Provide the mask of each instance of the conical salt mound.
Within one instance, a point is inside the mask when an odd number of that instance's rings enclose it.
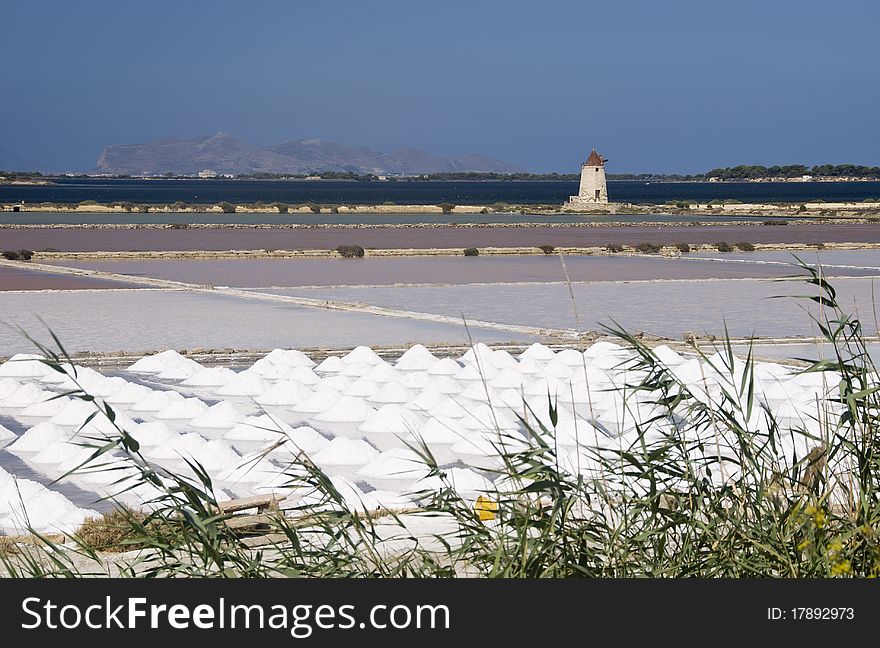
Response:
[[[315,414],[326,411],[336,402],[340,399],[341,395],[339,391],[331,389],[322,389],[315,392],[303,401],[301,401],[294,406],[294,411],[310,414]]]
[[[204,402],[197,398],[187,398],[181,401],[172,403],[154,414],[155,418],[171,420],[185,420],[194,418],[208,409],[208,407]]]
[[[6,451],[15,453],[24,452],[38,452],[57,442],[70,440],[72,433],[61,428],[49,422],[44,422],[30,428],[20,436],[11,444],[5,448]]]
[[[181,401],[185,398],[180,394],[173,391],[149,391],[143,398],[133,404],[129,409],[133,412],[157,412],[167,407],[172,403]]]
[[[554,351],[545,345],[538,343],[534,343],[518,356],[520,360],[530,359],[536,361],[551,361],[555,356]]]
[[[170,366],[157,374],[157,378],[164,380],[183,380],[205,369],[200,364],[190,359],[183,358],[175,364]]]
[[[190,425],[197,428],[208,428],[223,429],[230,428],[240,421],[244,419],[245,415],[233,405],[225,401],[222,401],[210,407],[205,411],[191,420]]]
[[[0,365],[0,377],[11,377],[32,378],[39,377],[54,373],[55,371],[42,362],[42,356],[34,354],[16,354],[8,360]]]
[[[29,383],[23,385],[11,394],[0,400],[0,407],[13,408],[24,408],[29,406],[38,402],[42,402],[55,396],[55,393],[42,389],[33,383]]]
[[[393,403],[402,404],[411,401],[414,397],[414,393],[399,384],[393,383],[387,383],[372,395],[370,399],[373,403],[384,404]]]
[[[362,466],[376,458],[380,454],[368,442],[358,439],[351,439],[343,437],[338,437],[333,439],[321,450],[313,455],[312,459],[320,466]]]
[[[314,417],[315,421],[346,423],[359,423],[363,421],[375,411],[364,399],[350,396],[343,396],[338,400],[329,408]]]
[[[345,364],[339,356],[329,356],[314,368],[314,372],[321,374],[339,373],[345,366]]]
[[[150,388],[134,383],[129,383],[114,394],[105,398],[105,402],[115,405],[132,404],[136,403],[151,393]]]
[[[358,362],[359,363],[366,363],[372,365],[382,362],[381,357],[376,354],[373,350],[365,346],[358,346],[342,358],[342,361],[347,364]]]
[[[439,375],[453,376],[457,374],[461,371],[462,367],[458,362],[450,358],[445,358],[438,361],[428,369],[427,373],[430,375],[441,376]]]
[[[242,373],[216,391],[217,395],[230,396],[257,396],[268,390],[269,384],[257,375]]]
[[[310,388],[305,386],[297,380],[293,379],[285,379],[280,381],[263,393],[255,398],[255,402],[260,405],[273,406],[293,406],[305,400],[314,393]]]
[[[189,360],[176,351],[172,350],[167,350],[156,354],[143,357],[128,367],[128,371],[136,373],[158,374],[169,368],[185,362]]]
[[[395,363],[395,368],[402,371],[425,371],[437,362],[437,358],[426,348],[422,344],[417,344],[406,351]]]
[[[226,385],[238,375],[230,369],[222,367],[213,367],[211,368],[204,368],[194,373],[182,381],[182,386],[205,387],[218,387]]]
[[[309,367],[294,367],[285,374],[284,378],[296,380],[305,385],[309,386],[314,385],[322,379]]]

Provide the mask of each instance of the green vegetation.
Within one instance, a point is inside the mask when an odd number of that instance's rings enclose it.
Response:
[[[687,253],[691,251],[691,248],[689,244],[685,243],[678,243],[674,244],[674,246],[679,252],[683,253]]]
[[[463,253],[465,257],[475,257],[479,255],[479,251],[478,249],[473,247],[470,247],[465,249]]]
[[[19,250],[11,250],[3,251],[0,255],[7,260],[21,260],[28,261],[32,259],[33,253],[32,251],[25,249]]]
[[[544,253],[544,254],[549,255],[554,253],[556,249],[554,246],[550,245],[541,245],[537,247]]]
[[[96,550],[138,548],[151,554],[141,577],[449,577],[462,575],[514,578],[565,577],[657,578],[662,577],[731,578],[754,577],[815,578],[880,577],[880,389],[860,321],[841,309],[835,291],[818,269],[802,266],[819,310],[813,317],[831,351],[802,370],[806,380],[818,376],[830,385],[833,408],[811,422],[776,417],[760,399],[754,358],[747,348],[740,360],[727,340],[691,350],[721,383],[710,395],[682,381],[644,341],[620,328],[606,329],[635,355],[628,368],[633,379],[620,393],[625,406],[650,407],[651,418],[613,444],[599,442],[586,432],[574,455],[557,443],[558,408],[552,393],[540,418],[528,406],[521,419],[524,435],[494,430],[500,464],[491,470],[495,483],[477,500],[462,495],[423,440],[412,445],[437,488],[418,493],[418,505],[408,511],[355,510],[305,452],[299,452],[283,471],[287,485],[309,495],[286,512],[266,515],[262,524],[273,539],[269,550],[251,548],[247,534],[227,525],[209,475],[194,459],[185,474],[161,469],[141,454],[139,442],[119,423],[113,407],[87,393],[76,381],[68,396],[89,404],[111,433],[80,441],[93,453],[76,471],[110,470],[106,458],[123,462],[132,475],[129,487],[153,491],[148,514],[125,509],[85,524],[62,549],[51,537],[34,538],[32,546],[0,544],[0,561],[13,576],[74,576],[105,571],[104,559]],[[451,531],[430,549],[406,528],[406,515],[445,519]],[[67,352],[38,345],[47,367],[66,376]],[[785,442],[795,434],[811,440],[803,455],[787,456]],[[279,427],[279,439],[266,453],[287,440]],[[393,550],[381,538],[395,537]]]
[[[345,258],[363,258],[365,254],[364,248],[358,245],[341,245],[336,248],[336,252]]]
[[[747,242],[738,242],[734,244],[734,247],[742,251],[751,252],[755,250],[755,246],[751,243]]]
[[[726,242],[719,242],[714,244],[714,245],[719,252],[732,252],[734,248],[730,244]]]
[[[657,244],[644,242],[635,246],[635,248],[638,252],[648,254],[655,254],[661,252],[662,246]]]
[[[280,202],[276,202],[271,205],[276,209],[279,214],[284,214],[288,213],[289,209],[288,205]]]
[[[624,251],[624,246],[617,244],[608,244],[604,246],[606,251],[613,253],[618,253]]]
[[[223,213],[236,213],[236,207],[234,204],[227,202],[222,202],[217,205],[221,208]]]
[[[306,206],[312,213],[319,214],[321,211],[321,206],[317,204],[313,203],[308,203]]]

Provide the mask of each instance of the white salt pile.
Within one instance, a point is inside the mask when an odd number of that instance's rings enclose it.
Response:
[[[170,429],[166,424],[159,421],[152,422],[145,422],[140,424],[132,435],[143,447],[151,447],[161,445],[173,437],[179,435]]]
[[[314,368],[314,371],[319,374],[337,373],[345,368],[345,364],[341,358],[337,356],[329,356]]]
[[[451,358],[445,358],[437,361],[426,371],[430,375],[440,375],[453,376],[459,373],[463,366]]]
[[[56,415],[64,408],[71,399],[63,397],[34,403],[22,409],[19,415],[21,417],[27,417],[48,418]]]
[[[16,354],[8,360],[0,365],[0,377],[29,378],[38,378],[54,372],[54,370],[41,361],[43,356],[32,354]]]
[[[339,437],[331,440],[328,445],[311,456],[314,462],[329,475],[354,476],[355,470],[379,456],[379,452],[364,440]]]
[[[16,391],[22,386],[19,381],[11,378],[0,378],[0,406],[2,406],[2,401],[7,397]]]
[[[369,396],[369,400],[378,404],[402,404],[411,401],[414,397],[414,393],[410,390],[397,383],[389,382]]]
[[[190,359],[184,358],[158,373],[156,377],[163,380],[170,380],[181,381],[203,371],[204,367]]]
[[[555,357],[555,353],[548,347],[539,343],[534,343],[519,355],[519,360],[546,361],[550,361]]]
[[[243,441],[275,442],[282,441],[284,436],[289,434],[294,430],[290,425],[267,414],[258,416],[246,417],[240,421],[229,431],[223,434],[223,438],[228,440]]]
[[[172,385],[163,391],[77,366],[78,379],[88,391],[114,405],[118,423],[138,440],[145,455],[160,464],[183,469],[182,457],[199,462],[219,484],[237,497],[262,492],[284,491],[303,503],[316,496],[290,480],[303,474],[302,453],[307,454],[338,483],[346,500],[356,507],[409,506],[414,492],[442,488],[408,445],[427,449],[462,494],[472,498],[494,487],[478,469],[497,470],[503,466],[502,453],[525,450],[525,432],[517,416],[555,430],[561,469],[588,475],[597,467],[585,446],[612,449],[637,441],[640,428],[648,440],[661,440],[676,433],[695,434],[653,403],[657,395],[623,390],[645,378],[632,353],[616,344],[599,342],[582,351],[572,348],[556,351],[536,342],[517,356],[478,343],[458,359],[437,357],[421,345],[412,346],[392,365],[367,347],[358,347],[341,357],[330,356],[318,364],[300,351],[276,349],[239,374],[227,368],[206,368],[173,350],[138,359],[129,370]],[[95,410],[95,404],[64,396],[55,398],[73,385],[69,376],[50,371],[33,356],[20,356],[0,366],[0,409],[25,430],[18,436],[0,425],[0,446],[48,474],[76,467],[92,452],[77,445],[83,439],[116,434],[115,426],[99,414],[73,439],[74,433]],[[755,394],[786,426],[801,428],[819,437],[820,422],[840,413],[842,405],[831,403],[837,378],[833,375],[799,374],[772,362],[755,364]],[[704,360],[681,354],[666,346],[657,346],[653,352],[702,402],[720,404],[724,391],[734,393],[746,367],[740,359],[732,364],[733,377],[726,375],[727,358],[718,354]],[[131,468],[111,453],[107,458],[120,472],[94,471],[74,478],[74,485],[109,493],[119,475],[131,475]],[[808,436],[791,434],[780,442],[780,462],[810,451]],[[759,431],[770,429],[764,410],[754,407],[750,419],[740,424]],[[556,425],[551,425],[549,396],[556,401]],[[13,523],[0,510],[0,529]],[[713,439],[688,439],[712,444]]]
[[[176,351],[172,350],[167,350],[156,354],[143,357],[128,367],[128,371],[136,373],[158,374],[172,367],[178,366],[186,363],[190,360]]]
[[[304,385],[310,386],[318,383],[321,379],[311,368],[305,367],[294,367],[285,374],[284,378],[295,380]]]
[[[44,422],[28,429],[11,444],[6,447],[5,450],[13,453],[28,452],[36,453],[57,442],[62,441],[66,441],[71,438],[72,433],[60,427],[49,422]]]
[[[50,418],[48,421],[56,425],[75,427],[82,425],[89,417],[95,415],[98,410],[96,404],[78,399],[69,399],[64,404],[63,408]]]
[[[0,425],[0,448],[17,438],[16,434],[1,424]]]
[[[170,420],[188,420],[193,418],[206,411],[208,407],[204,402],[197,398],[185,398],[179,401],[171,403],[154,414],[155,418]]]
[[[152,391],[147,387],[133,383],[127,383],[125,386],[114,394],[105,398],[106,402],[113,405],[131,405],[140,401],[149,395]]]
[[[437,359],[427,348],[420,344],[416,344],[406,351],[397,361],[394,365],[395,368],[402,371],[425,371],[436,363]]]
[[[227,384],[236,377],[236,373],[230,369],[221,367],[213,367],[211,368],[203,368],[194,372],[180,383],[184,386],[201,387],[214,387],[223,386]]]
[[[237,423],[245,418],[244,414],[232,404],[225,401],[213,405],[190,421],[190,426],[197,428],[206,428],[227,429],[232,427]]]
[[[429,477],[418,482],[414,487],[418,491],[438,491],[444,488],[452,487],[462,497],[467,500],[475,500],[479,495],[491,493],[494,487],[492,482],[473,470],[455,467],[443,470],[443,477],[437,475]]]
[[[297,379],[288,378],[284,378],[265,391],[254,399],[257,404],[270,406],[274,405],[283,406],[293,406],[307,399],[314,393],[312,389],[306,386]]]
[[[342,361],[347,364],[356,363],[363,363],[371,365],[375,365],[383,362],[380,356],[367,346],[358,346],[342,358]]]
[[[376,411],[374,408],[369,405],[365,399],[359,397],[349,396],[343,396],[334,402],[332,406],[313,417],[313,420],[325,422],[340,423],[360,423]]]
[[[328,410],[341,396],[340,392],[334,389],[324,388],[316,391],[306,399],[295,404],[294,411],[306,414],[316,414]]]
[[[394,404],[386,404],[364,420],[358,428],[359,432],[377,448],[381,451],[403,446],[401,439],[405,439],[413,431],[418,429],[425,420],[419,414],[400,405]]]
[[[28,383],[21,386],[13,392],[0,400],[0,407],[4,408],[17,409],[25,408],[35,403],[45,401],[54,396],[54,393],[43,389],[37,385],[32,383]]]
[[[402,448],[396,448],[381,453],[371,461],[357,471],[358,478],[364,480],[377,490],[382,490],[397,493],[407,492],[419,479],[426,477],[429,471],[416,453],[411,450]]]
[[[215,392],[219,395],[228,396],[257,396],[263,393],[269,388],[269,384],[258,375],[242,372],[229,382]]]
[[[27,479],[17,479],[0,468],[0,532],[15,535],[29,533],[29,528],[41,532],[58,532],[69,533],[75,531],[88,516],[97,516],[96,512],[77,507],[60,493],[54,492],[37,482]]]
[[[287,440],[278,448],[272,451],[276,455],[285,457],[289,460],[293,457],[298,455],[302,452],[311,455],[321,450],[331,442],[328,439],[312,428],[308,426],[300,426],[286,432]]]
[[[150,390],[147,394],[133,404],[129,409],[133,412],[157,412],[164,409],[173,403],[183,401],[184,397],[180,394],[174,391],[154,391]]]

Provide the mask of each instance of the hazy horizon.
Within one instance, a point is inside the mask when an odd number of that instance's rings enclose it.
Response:
[[[447,158],[479,153],[537,172],[574,172],[593,146],[609,158],[609,173],[693,173],[735,164],[847,163],[876,165],[880,132],[874,106],[879,98],[873,30],[880,15],[880,5],[869,0],[845,0],[832,6],[812,0],[761,3],[750,0],[727,6],[695,2],[543,3],[464,3],[456,0],[434,6],[398,2],[313,4],[156,1],[148,4],[32,2],[4,6],[0,117],[0,165],[60,172],[91,170],[105,145],[140,143],[170,138],[190,139],[223,131],[259,146],[311,137],[384,151],[412,146]]]

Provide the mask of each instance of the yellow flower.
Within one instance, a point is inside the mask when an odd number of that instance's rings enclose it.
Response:
[[[824,528],[825,524],[825,512],[821,510],[816,510],[813,514],[813,519],[816,527],[820,529]]]
[[[498,508],[498,503],[480,495],[475,502],[474,509],[481,521],[495,520]]]
[[[836,538],[829,544],[828,550],[829,548],[829,553],[837,553],[842,549],[843,545],[840,539]]]
[[[800,542],[797,546],[797,550],[801,551],[805,550],[809,545],[810,544],[808,539],[804,539],[804,540]]]
[[[835,563],[831,569],[831,575],[836,576],[850,573],[851,569],[851,564],[849,560],[844,560]]]

